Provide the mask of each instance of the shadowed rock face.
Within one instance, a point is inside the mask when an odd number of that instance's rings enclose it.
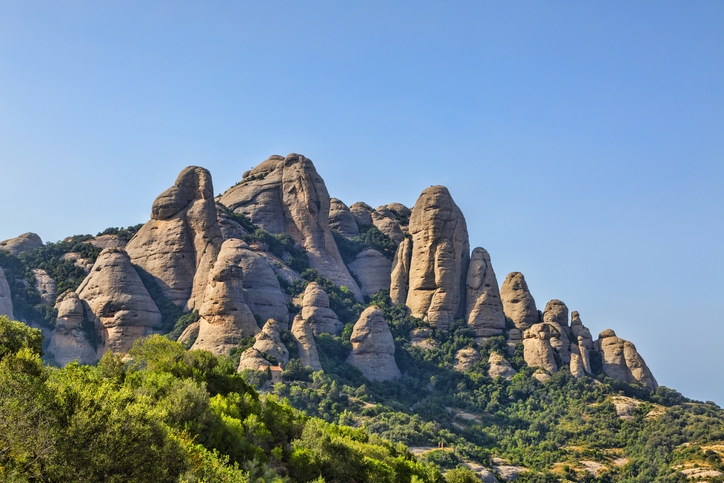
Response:
[[[3,269],[0,266],[0,315],[5,315],[12,319],[14,318],[13,311],[13,307],[9,285],[6,279]]]
[[[161,327],[161,314],[147,291],[126,252],[119,248],[108,248],[101,252],[90,273],[78,288],[77,293],[84,306],[86,317],[95,324],[96,330],[100,333],[103,343],[97,352],[102,353],[109,350],[115,353],[126,353],[136,339],[150,334]]]
[[[302,364],[306,367],[310,367],[315,371],[323,370],[318,355],[312,327],[309,323],[302,318],[301,314],[297,314],[293,322],[291,332],[298,345],[298,354]]]
[[[95,364],[99,359],[97,352],[91,345],[86,335],[79,326],[84,317],[84,307],[76,292],[68,292],[58,300],[55,307],[58,311],[55,328],[51,335],[48,350],[54,357],[56,362],[62,366],[64,366],[76,359],[81,364]]]
[[[385,320],[382,310],[375,306],[371,306],[363,311],[352,332],[351,341],[353,349],[346,362],[358,368],[368,380],[388,380],[400,377],[400,371],[396,364],[394,357],[395,350],[393,337]]]
[[[4,250],[9,252],[13,255],[17,255],[23,252],[32,250],[39,247],[43,246],[43,243],[41,239],[37,234],[29,232],[8,240],[0,241],[0,250]]]
[[[330,304],[328,295],[319,284],[313,282],[306,287],[303,298],[301,315],[306,322],[312,329],[315,337],[323,333],[335,335],[339,334],[343,327],[342,323],[334,312],[329,307]]]
[[[600,334],[598,339],[595,343],[595,348],[601,353],[602,359],[602,367],[605,374],[615,379],[630,383],[637,382],[647,389],[653,391],[659,386],[643,359],[637,351],[635,347],[631,342],[618,338],[613,330],[608,329]]]
[[[235,239],[229,239],[222,245],[219,255],[208,276],[206,288],[203,297],[203,302],[199,309],[199,334],[191,349],[199,349],[208,350],[216,355],[227,354],[240,343],[242,338],[253,336],[260,331],[253,314],[246,302],[244,294],[244,273],[240,265],[240,259],[246,256],[248,248],[242,241]]]
[[[497,280],[487,251],[479,247],[473,250],[467,274],[466,285],[467,292],[465,316],[469,327],[475,331],[478,338],[485,338],[502,334],[506,326]]]
[[[523,274],[519,272],[511,272],[506,278],[502,285],[500,293],[505,316],[511,319],[515,327],[523,331],[535,324],[539,322],[539,316],[535,302],[529,290]]]
[[[546,324],[535,324],[524,332],[523,336],[524,354],[525,362],[532,367],[540,367],[551,373],[556,372],[558,369],[554,354],[554,350],[550,343],[551,339],[555,335],[552,330],[550,325]]]
[[[306,248],[311,267],[340,286],[347,286],[361,301],[362,293],[341,259],[329,226],[330,198],[323,180],[317,173],[312,161],[299,154],[290,154],[285,158],[278,156],[271,157],[249,172],[239,184],[229,189],[220,197],[220,201],[235,212],[243,214],[253,222],[272,233],[287,233],[300,245]]]
[[[405,303],[410,309],[413,316],[428,320],[432,326],[447,328],[454,319],[463,315],[465,307],[465,282],[469,260],[469,244],[466,223],[461,211],[454,202],[447,188],[440,186],[434,186],[424,190],[412,211],[409,227],[411,238],[411,249],[407,245],[407,239],[400,245],[393,270],[392,285],[395,302],[402,299],[406,277],[407,287]],[[409,272],[405,275],[400,268],[407,250],[411,250]]]
[[[192,310],[200,305],[208,279],[209,272],[218,254],[222,241],[221,231],[217,219],[211,175],[206,169],[192,166],[184,169],[179,175],[174,185],[156,198],[152,207],[151,220],[145,224],[127,245],[126,249],[133,263],[139,266],[155,278],[167,298],[176,304]]]
[[[43,304],[52,306],[55,302],[57,291],[57,285],[55,281],[52,277],[50,277],[46,271],[41,269],[33,269],[32,272],[35,279],[35,287],[41,298]]]
[[[390,286],[390,278],[392,263],[382,254],[376,250],[372,249],[365,249],[357,255],[355,261],[349,264],[349,269],[357,278],[360,281],[362,293],[366,296],[371,295],[383,289],[389,290]]]
[[[359,233],[359,228],[356,221],[349,208],[340,200],[336,198],[331,198],[330,201],[329,224],[331,229],[335,230],[347,238],[355,238]]]

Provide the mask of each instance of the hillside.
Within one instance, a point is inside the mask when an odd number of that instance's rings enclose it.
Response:
[[[541,311],[522,273],[510,273],[499,283],[488,251],[470,244],[465,217],[445,186],[426,188],[412,209],[395,202],[375,209],[360,201],[349,205],[331,196],[311,161],[300,154],[270,157],[217,197],[208,170],[197,167],[184,168],[173,186],[155,198],[148,223],[45,244],[33,233],[0,242],[0,313],[36,329],[31,332],[5,320],[0,416],[6,426],[0,463],[5,479],[59,481],[109,480],[117,472],[119,481],[318,481],[507,481],[724,481],[724,412],[714,404],[691,401],[674,390],[659,385],[634,345],[607,329],[594,338],[578,313],[559,300],[550,300]],[[118,415],[117,424],[141,428],[136,444],[156,438],[150,447],[116,459],[117,471],[102,462],[130,435],[115,434],[96,418],[108,412]],[[84,471],[67,463],[77,457],[72,441],[88,449],[90,461]],[[48,430],[26,432],[40,421],[48,421]],[[158,458],[168,462],[141,475]],[[99,433],[109,434],[108,443],[94,439]]]

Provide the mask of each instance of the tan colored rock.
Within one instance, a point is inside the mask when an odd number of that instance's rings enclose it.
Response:
[[[54,305],[57,292],[57,285],[55,281],[52,277],[50,277],[46,271],[41,269],[33,269],[32,272],[35,279],[35,287],[40,295],[43,304],[48,305]]]
[[[381,206],[371,213],[373,225],[381,232],[389,237],[393,241],[398,244],[403,240],[405,235],[402,230],[396,214],[390,210],[385,206]]]
[[[13,307],[11,295],[10,288],[4,272],[1,266],[0,268],[0,315],[4,315],[9,317],[10,319],[14,319],[13,311]]]
[[[81,257],[80,253],[74,252],[69,252],[64,254],[59,258],[62,260],[66,260],[72,262],[76,266],[82,269],[84,272],[89,273],[93,267],[93,263],[86,259]]]
[[[458,371],[463,372],[467,371],[471,366],[480,360],[480,355],[476,349],[472,348],[464,348],[457,351],[454,357],[453,368]]]
[[[153,204],[151,218],[128,243],[126,249],[133,262],[155,278],[166,297],[174,303],[190,310],[199,307],[208,281],[210,269],[217,257],[222,241],[221,233],[217,218],[211,175],[206,169],[192,166],[184,169],[179,175],[174,185],[156,198]]]
[[[500,293],[504,312],[506,317],[510,318],[515,326],[522,331],[539,322],[539,316],[535,302],[529,290],[523,274],[519,272],[511,272],[506,278],[502,285]]]
[[[30,251],[44,245],[41,239],[37,234],[28,232],[17,237],[2,241],[0,241],[0,250],[4,250],[9,252],[13,255],[17,255],[23,252]]]
[[[183,344],[187,347],[191,347],[198,337],[200,329],[200,323],[201,322],[197,321],[190,324],[181,334],[176,341]]]
[[[539,367],[551,373],[556,372],[558,369],[554,354],[554,350],[551,345],[550,341],[554,334],[550,325],[546,324],[535,324],[524,332],[523,336],[524,354],[524,358],[527,364],[531,367]]]
[[[55,360],[59,365],[64,366],[75,360],[82,364],[94,364],[100,359],[97,350],[93,348],[85,332],[81,329],[80,325],[85,315],[83,303],[76,292],[68,292],[59,298],[55,307],[58,311],[55,328],[50,337],[48,352],[52,354]]]
[[[256,341],[253,348],[266,355],[274,357],[279,365],[285,366],[289,361],[289,353],[287,348],[282,341],[280,335],[281,325],[273,319],[269,319],[261,330],[256,336]]]
[[[507,344],[508,352],[510,355],[514,355],[517,344],[523,343],[523,332],[519,329],[511,329],[508,331],[508,335]]]
[[[132,264],[128,254],[121,248],[108,248],[101,252],[90,273],[78,288],[77,293],[85,308],[86,317],[94,323],[102,338],[102,346],[98,348],[99,355],[108,350],[114,353],[127,353],[136,339],[149,335],[161,328],[162,319],[159,311]]]
[[[409,274],[409,287],[406,302],[413,316],[426,320],[435,327],[447,328],[454,319],[464,315],[465,303],[465,282],[469,260],[469,243],[465,218],[444,186],[433,186],[423,191],[412,211],[409,228],[409,232],[412,238],[412,253]],[[393,273],[393,285],[397,282]]]
[[[602,359],[602,368],[604,373],[611,378],[630,383],[638,382],[645,388],[651,391],[657,390],[658,385],[653,375],[632,343],[623,339],[618,338],[612,330],[608,329],[600,334],[598,339],[595,343],[595,348],[601,353]]]
[[[411,345],[417,347],[425,349],[432,349],[438,346],[438,343],[432,337],[432,329],[424,327],[413,329],[410,333]]]
[[[127,245],[127,241],[120,239],[117,235],[107,234],[98,236],[87,242],[95,247],[103,249],[108,248],[123,248]]]
[[[409,287],[409,277],[412,258],[412,238],[407,238],[399,245],[392,263],[390,293],[390,297],[394,305],[402,305],[406,303]]]
[[[354,327],[350,341],[353,349],[346,361],[350,365],[357,367],[368,380],[389,380],[397,378],[401,375],[394,358],[395,349],[393,337],[385,319],[382,310],[374,306],[370,306],[363,311]]]
[[[233,238],[241,239],[249,233],[237,222],[233,220],[231,216],[227,211],[217,204],[216,207],[217,219],[222,238],[226,240]]]
[[[476,338],[486,338],[502,334],[506,326],[504,313],[497,281],[488,252],[482,248],[478,247],[473,250],[471,257],[466,279],[466,304],[465,317],[469,327],[476,332]]]
[[[389,210],[396,214],[401,226],[409,225],[409,219],[411,215],[411,209],[400,203],[394,202],[383,206],[388,210]]]
[[[302,318],[301,314],[297,314],[293,322],[291,331],[293,336],[297,342],[298,354],[303,366],[310,367],[315,371],[320,371],[322,369],[315,343],[313,330],[310,324]]]
[[[357,202],[350,206],[350,210],[359,228],[363,227],[368,226],[373,224],[372,216],[373,208],[363,202]]]
[[[575,377],[579,377],[584,374],[591,374],[592,370],[590,357],[590,353],[593,348],[593,340],[590,331],[582,323],[579,312],[573,311],[571,315],[571,325],[570,329],[572,337],[571,346],[571,372]],[[574,355],[577,360],[574,362]],[[574,363],[576,368],[574,373]]]
[[[229,354],[232,349],[236,348],[243,338],[256,335],[260,330],[252,313],[246,302],[244,291],[244,273],[239,262],[249,251],[248,246],[238,239],[229,239],[222,244],[218,258],[208,276],[207,286],[203,296],[203,302],[199,310],[199,334],[191,349],[210,350],[214,355]]]
[[[245,370],[258,370],[262,371],[271,366],[271,363],[265,358],[263,353],[253,347],[243,351],[240,357],[240,361],[238,367],[237,372],[241,372]]]
[[[336,198],[331,198],[330,201],[329,224],[330,228],[338,232],[348,238],[355,238],[359,233],[359,228],[356,221],[349,208],[340,200]]]
[[[244,214],[251,221],[272,233],[287,233],[306,250],[311,267],[339,286],[345,286],[351,290],[360,301],[363,297],[362,293],[343,262],[333,237],[329,224],[330,198],[323,180],[317,173],[312,161],[299,154],[291,154],[284,158],[274,155],[252,170],[240,183],[226,191],[219,201],[237,213]]]
[[[566,305],[559,300],[550,300],[546,306],[543,315],[543,323],[551,326],[551,332],[552,336],[550,340],[551,345],[559,354],[562,362],[567,365],[570,361],[570,347],[571,341],[569,337],[570,333],[568,322],[568,309]]]
[[[385,256],[376,250],[372,249],[365,249],[357,255],[355,261],[349,264],[349,270],[358,278],[363,295],[368,296],[376,293],[381,290],[390,290],[392,263]]]
[[[491,352],[488,360],[489,366],[488,375],[492,378],[501,377],[510,380],[516,373],[515,369],[511,366],[510,362],[497,352]]]
[[[306,286],[303,299],[301,315],[307,323],[312,329],[315,336],[324,333],[335,335],[339,334],[343,327],[342,323],[334,312],[329,308],[330,304],[328,295],[319,284],[313,282]]]

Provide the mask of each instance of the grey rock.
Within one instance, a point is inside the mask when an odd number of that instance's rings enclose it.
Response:
[[[504,313],[497,281],[488,252],[482,248],[478,247],[473,250],[466,278],[466,305],[465,316],[469,327],[476,332],[476,338],[486,338],[502,334],[506,326]]]
[[[330,228],[338,232],[348,238],[355,238],[359,233],[359,228],[356,221],[349,208],[340,200],[336,198],[331,198],[330,201],[329,224]]]
[[[515,327],[523,331],[535,324],[539,322],[539,316],[535,302],[529,290],[523,274],[519,272],[511,272],[506,278],[502,285],[500,293],[505,316],[511,319]]]
[[[350,271],[358,278],[363,295],[367,296],[376,293],[381,290],[390,290],[392,263],[385,256],[376,250],[372,249],[365,249],[357,255],[355,261],[349,264]]]
[[[2,241],[0,241],[0,250],[4,250],[9,252],[13,255],[17,255],[23,252],[30,251],[44,245],[41,239],[37,234],[28,232],[17,237]]]
[[[395,348],[393,338],[382,311],[379,307],[371,306],[363,311],[353,330],[351,338],[352,350],[346,362],[358,368],[368,380],[388,380],[397,378],[401,375],[394,358]]]

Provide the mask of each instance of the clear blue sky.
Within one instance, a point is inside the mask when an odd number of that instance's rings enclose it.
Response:
[[[153,198],[171,184],[182,167],[193,164],[210,168],[218,193],[239,180],[243,172],[272,154],[303,153],[314,161],[331,194],[349,203],[363,200],[374,206],[394,201],[412,206],[422,189],[434,184],[446,184],[467,217],[472,245],[488,248],[500,281],[511,270],[523,272],[541,309],[551,297],[565,301],[596,334],[608,327],[635,343],[661,383],[698,399],[724,403],[724,61],[724,2],[555,2],[317,2],[158,2],[0,1],[0,15],[0,240],[33,230],[46,241],[147,221]]]

